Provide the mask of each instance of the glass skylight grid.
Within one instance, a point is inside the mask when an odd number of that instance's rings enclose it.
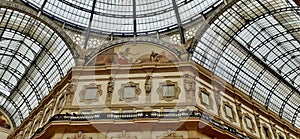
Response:
[[[193,55],[193,60],[202,65],[239,89],[285,119],[300,128],[299,115],[297,110],[300,100],[299,92],[300,80],[299,64],[300,56],[298,52],[300,48],[300,36],[297,31],[293,31],[300,23],[298,23],[300,16],[296,12],[300,9],[293,7],[289,7],[295,2],[282,0],[276,1],[269,0],[263,1],[259,1],[241,0],[229,8],[215,20],[200,38]],[[292,24],[298,24],[294,27]]]
[[[117,34],[133,34],[135,26],[134,21],[136,18],[136,33],[142,34],[159,32],[178,28],[178,22],[176,18],[175,12],[172,0],[135,0],[135,6],[133,0],[49,0],[45,1],[39,0],[21,0],[24,2],[35,6],[38,10],[42,11],[53,18],[57,20],[73,27],[77,27],[84,30],[91,24],[91,30],[94,32],[108,34],[114,33]],[[193,0],[189,1],[181,0],[174,0],[178,9],[182,24],[186,24],[199,18],[202,13],[206,13],[212,10],[224,1],[222,0]],[[45,2],[45,6],[41,5]],[[93,10],[93,4],[95,3],[94,8]]]
[[[65,76],[67,72],[75,63],[73,56],[67,45],[58,34],[57,34],[49,27],[40,21],[21,12],[12,10],[5,8],[0,8],[0,13],[7,13],[1,15],[2,21],[0,25],[0,30],[3,31],[0,42],[0,52],[1,50],[0,59],[0,94],[2,100],[1,107],[8,112],[9,115],[15,126],[18,126],[24,118],[29,115],[32,109],[36,107],[44,96],[46,96],[55,85]]]

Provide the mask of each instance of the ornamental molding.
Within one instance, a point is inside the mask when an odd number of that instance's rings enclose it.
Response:
[[[127,84],[122,84],[120,89],[119,90],[118,95],[119,93],[119,100],[122,101],[128,102],[137,101],[138,99],[138,97],[141,93],[141,89],[139,87],[139,83],[135,83],[130,81],[131,82],[125,83]],[[124,98],[125,88],[127,87],[135,87],[135,96],[131,98]]]
[[[101,85],[97,85],[94,83],[92,83],[88,85],[84,85],[84,86],[79,95],[80,97],[80,102],[84,102],[86,104],[90,104],[96,102],[98,102],[99,98],[102,94]],[[88,99],[85,98],[87,91],[87,89],[97,89],[97,91],[94,98]]]
[[[172,82],[171,80],[167,80],[164,82],[159,83],[159,89],[158,87],[157,91],[159,95],[159,99],[162,100],[169,101],[173,101],[175,99],[179,99],[180,89],[177,82]],[[164,96],[163,93],[163,86],[174,86],[174,96]]]

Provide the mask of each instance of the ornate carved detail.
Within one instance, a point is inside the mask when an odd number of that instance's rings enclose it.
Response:
[[[214,91],[214,96],[215,102],[217,109],[219,115],[221,115],[221,94],[219,93],[221,93],[219,89],[215,90]]]
[[[149,95],[151,91],[152,85],[152,78],[150,76],[146,76],[145,87],[146,94]]]
[[[44,114],[42,123],[45,124],[46,124],[46,123],[51,115],[52,111],[52,110],[53,109],[50,108],[46,109],[46,110]]]
[[[284,138],[284,134],[281,132],[280,131],[277,135],[278,139],[281,139],[281,137]],[[288,137],[285,138],[290,139]]]
[[[174,43],[175,44],[180,44],[180,35],[178,34],[172,34],[174,35],[170,36],[170,42]]]
[[[196,87],[195,76],[190,76],[192,75],[185,74],[184,77],[184,87],[186,95],[187,98],[190,99],[195,98],[195,93]]]
[[[105,104],[108,105],[110,105],[112,97],[112,94],[114,90],[114,79],[111,77],[109,77],[109,80],[107,84],[107,92]]]
[[[17,139],[23,139],[23,131],[22,131],[17,134],[18,135],[14,137]]]
[[[35,121],[32,128],[32,133],[33,133],[39,129],[41,120],[41,116],[38,116]],[[40,114],[39,113],[39,115],[40,115]]]
[[[121,88],[118,93],[119,95],[119,100],[121,101],[130,102],[138,100],[138,95],[142,94],[141,93],[141,89],[139,87],[139,83],[129,82],[125,84],[123,84],[122,83]],[[134,94],[133,95],[129,93],[133,93],[130,91],[134,91]],[[133,89],[135,90],[130,90]],[[125,94],[128,93],[130,94]],[[126,92],[127,91],[129,92]],[[130,96],[127,96],[128,95]]]
[[[259,116],[261,116],[259,114],[255,114],[255,119],[256,123],[258,126],[259,129],[261,124],[260,120]]]
[[[60,110],[61,112],[65,104],[66,100],[65,95],[61,94],[63,95],[61,95],[57,98],[56,107],[56,113],[60,113]]]
[[[107,93],[109,94],[113,93],[114,87],[114,81],[113,83],[114,79],[111,77],[110,77],[108,82],[107,89]]]
[[[161,139],[183,139],[183,136],[182,135],[178,135],[173,131],[170,129],[169,130],[168,128],[167,133],[165,133],[163,137],[158,137]]]
[[[211,94],[206,90],[208,89],[203,88],[199,88],[199,91],[198,96],[200,99],[202,105],[209,109],[212,109],[213,107],[213,100]],[[208,101],[209,101],[207,105],[207,101],[206,103],[204,99],[206,98],[203,98],[203,94],[201,93],[203,93],[208,96]]]
[[[101,85],[97,85],[94,83],[92,83],[88,85],[85,85],[83,89],[80,93],[80,102],[85,102],[86,104],[90,104],[94,102],[96,102],[100,99],[99,98],[102,94]],[[92,94],[87,94],[87,93],[91,93]],[[93,92],[94,91],[96,92]]]
[[[185,31],[185,33],[186,39],[190,39],[194,37],[196,33],[197,29],[196,30],[194,26],[193,28],[191,28]]]
[[[285,131],[286,137],[288,139],[292,139],[290,135],[290,133],[286,132]]]
[[[237,103],[236,106],[237,114],[239,119],[242,119],[243,115],[242,114],[241,107],[241,103]]]
[[[172,137],[176,136],[176,133],[170,129],[168,129],[166,135],[166,136],[170,136],[168,137],[172,136],[174,136]]]
[[[265,123],[262,124],[263,130],[265,128],[269,129],[267,131],[269,138],[273,138],[271,137],[272,135],[268,125]],[[265,134],[264,136],[267,138]],[[274,134],[275,134],[275,133],[274,132]]]
[[[157,91],[159,95],[160,100],[171,101],[175,99],[178,99],[179,97],[180,92],[180,88],[178,86],[177,82],[173,82],[169,80],[164,81],[166,82],[161,82],[159,85],[159,89],[158,87]]]
[[[28,129],[24,134],[23,138],[24,137],[25,138],[29,138],[30,137],[29,134],[30,136],[30,131]]]
[[[126,131],[127,130],[123,129],[120,135],[121,139],[123,137],[124,138],[125,137],[126,139],[127,135]]]
[[[66,90],[67,91],[66,96],[67,94],[67,104],[65,105],[71,105],[72,103],[73,98],[74,96],[75,88],[76,88],[74,84],[70,81],[69,80],[69,84]]]
[[[275,124],[271,124],[271,129],[273,133],[275,139],[276,137],[277,139],[276,129],[275,125],[276,126]]]
[[[67,90],[69,93],[73,93],[74,94],[76,86],[75,88],[75,86],[72,80],[70,80],[69,83]]]
[[[72,136],[74,137],[67,137],[67,139],[93,139],[91,137],[87,137],[86,135],[81,132],[83,131],[77,131],[79,132],[74,135]]]
[[[217,106],[220,107],[221,105],[221,93],[220,95],[221,91],[219,89],[218,90],[214,90],[214,95],[215,101]]]
[[[231,104],[227,101],[223,101],[223,108],[226,118],[227,118],[232,122],[236,122],[236,115],[232,105],[229,105]],[[227,109],[226,111],[227,108],[231,109],[231,113],[232,115],[231,116],[227,114]]]

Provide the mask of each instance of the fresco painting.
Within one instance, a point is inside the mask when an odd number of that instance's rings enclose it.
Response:
[[[0,112],[0,127],[6,128],[9,129],[11,128],[11,125],[9,123],[7,118]]]
[[[149,44],[124,44],[119,46],[118,46],[105,51],[100,54],[97,55],[94,59],[87,63],[91,66],[93,65],[98,66],[104,65],[119,64],[131,64],[152,63],[169,63],[178,62],[179,60],[177,57],[168,51],[162,48]]]

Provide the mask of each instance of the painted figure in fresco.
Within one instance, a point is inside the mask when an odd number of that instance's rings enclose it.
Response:
[[[158,56],[158,53],[155,53],[153,50],[150,55],[150,59],[151,63],[153,61],[155,61],[155,57]]]
[[[140,53],[134,53],[130,52],[130,48],[129,47],[124,50],[126,51],[120,52],[118,54],[118,63],[121,64],[128,64],[133,63],[135,59],[134,56],[136,56]]]
[[[150,57],[149,61],[151,62],[166,63],[173,62],[167,57],[169,56],[165,51],[159,52],[161,53],[157,53],[153,51],[152,51],[150,55]]]
[[[0,127],[3,127],[9,129],[11,128],[9,124],[7,122],[4,117],[5,116],[0,113]]]

